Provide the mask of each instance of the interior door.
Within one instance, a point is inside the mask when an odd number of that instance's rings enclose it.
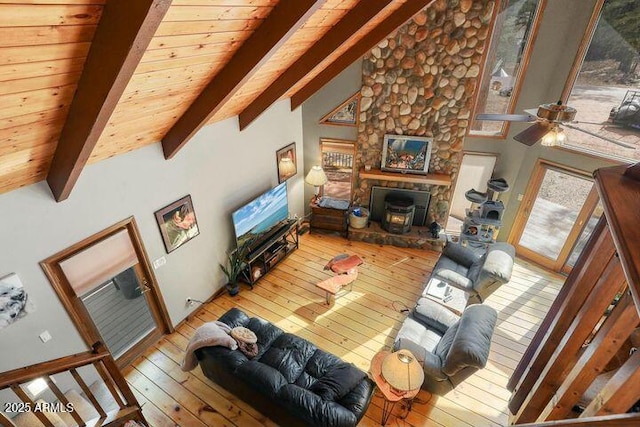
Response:
[[[134,220],[131,218],[78,243],[40,263],[89,347],[99,340],[104,343],[120,366],[125,366],[171,329],[169,318],[139,236]]]
[[[602,211],[597,211],[598,197],[591,177],[586,173],[570,169],[545,161],[539,161],[535,169],[519,210],[509,241],[516,247],[517,253],[545,267],[558,272],[568,272],[577,259]]]

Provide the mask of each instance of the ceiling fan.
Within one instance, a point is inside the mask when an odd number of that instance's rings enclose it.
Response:
[[[534,124],[512,138],[530,147],[540,140],[542,145],[549,146],[562,145],[566,140],[566,136],[563,131],[561,124],[566,127],[575,130],[594,136],[615,144],[628,148],[635,148],[635,146],[603,136],[591,131],[577,127],[573,124],[581,123],[574,120],[577,110],[558,101],[556,104],[543,104],[539,106],[537,110],[525,110],[525,114],[478,114],[475,120],[522,122],[529,122]]]

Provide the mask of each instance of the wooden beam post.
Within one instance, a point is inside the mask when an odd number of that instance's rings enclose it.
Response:
[[[579,417],[582,418],[622,413],[628,411],[631,406],[636,403],[640,394],[640,351],[636,351],[622,366],[596,396]]]
[[[519,375],[518,379],[510,382],[511,388],[514,392],[509,402],[509,408],[512,414],[518,413],[523,402],[561,341],[566,331],[575,317],[615,253],[614,243],[604,217],[601,217],[583,253],[566,280],[564,286],[531,343],[522,361],[517,367],[514,376]]]
[[[295,109],[333,78],[350,65],[370,50],[385,37],[403,24],[417,13],[430,5],[434,0],[412,0],[406,2],[355,44],[325,68],[302,88],[295,93],[291,98],[291,110]]]
[[[57,201],[65,200],[69,195],[96,144],[149,43],[170,5],[172,0],[141,0],[132,2],[111,0],[106,3],[92,42],[82,73],[47,176],[48,185]]]
[[[547,405],[538,418],[539,422],[568,418],[572,408],[607,364],[618,351],[637,326],[640,319],[630,294],[627,290],[593,339],[584,351],[577,362],[552,399]]]
[[[514,419],[514,423],[523,423],[535,421],[554,394],[559,388],[567,374],[577,360],[580,348],[594,328],[613,299],[616,293],[622,286],[625,280],[618,257],[612,257],[609,262],[603,274],[600,278],[566,331],[564,335],[530,390],[520,389],[517,393],[526,394],[526,397]]]
[[[597,169],[594,173],[596,185],[614,242],[619,257],[633,297],[637,307],[640,311],[640,229],[637,225],[640,202],[640,180],[635,179],[632,174],[628,174],[629,170],[626,165]]]
[[[633,179],[640,181],[640,162],[630,166],[625,170],[624,175],[625,175]]]
[[[354,30],[363,26],[387,6],[392,0],[369,0],[360,2],[351,10],[319,40],[310,48],[249,105],[239,115],[240,130],[245,128],[300,80],[311,71],[323,60],[353,35]],[[415,0],[409,3],[421,3],[422,1]]]
[[[267,62],[270,58],[308,19],[315,12],[321,7],[325,0],[283,0],[278,3],[265,20],[242,45],[227,64],[209,83],[186,111],[171,128],[162,140],[162,146],[165,158],[170,159],[204,126],[258,69]]]

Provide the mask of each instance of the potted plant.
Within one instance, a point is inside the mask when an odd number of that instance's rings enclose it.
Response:
[[[226,276],[228,281],[226,287],[229,295],[234,296],[238,294],[239,290],[239,286],[238,279],[244,267],[245,250],[244,247],[240,247],[235,250],[228,253],[227,260],[227,265],[219,264],[221,269]]]

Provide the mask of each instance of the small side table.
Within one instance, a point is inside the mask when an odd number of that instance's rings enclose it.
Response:
[[[319,207],[313,200],[310,203],[310,207],[312,214],[310,224],[312,230],[319,230],[317,229],[335,231],[342,233],[347,233],[347,222],[348,210]]]
[[[391,388],[391,387],[382,376],[382,363],[386,356],[392,353],[385,350],[375,354],[371,362],[370,372],[376,385],[383,395],[384,400],[381,424],[383,427],[388,420],[397,402],[404,400],[408,400],[408,411],[411,411],[411,404],[413,400],[419,392],[420,388],[403,393],[399,393]]]
[[[442,281],[436,278],[431,278],[428,283],[423,294],[423,296],[432,300],[440,304],[458,315],[461,315],[465,308],[469,299],[469,295],[462,290],[449,285]]]

